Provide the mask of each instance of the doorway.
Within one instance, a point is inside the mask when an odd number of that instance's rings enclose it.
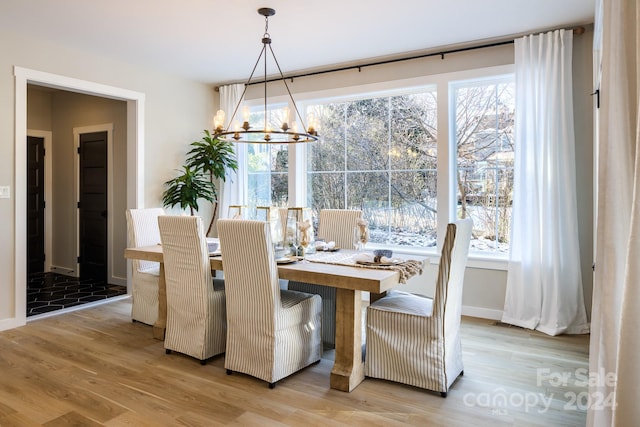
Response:
[[[16,191],[12,192],[15,207],[14,252],[13,274],[15,288],[13,304],[14,316],[1,323],[4,330],[23,325],[27,322],[27,179],[25,171],[27,163],[27,86],[31,85],[78,94],[92,95],[101,99],[124,101],[126,122],[119,128],[122,132],[118,133],[124,141],[126,153],[119,155],[118,169],[116,174],[122,182],[114,188],[122,189],[118,194],[125,206],[117,209],[117,213],[128,207],[143,207],[143,176],[141,172],[143,163],[144,94],[124,89],[102,85],[91,82],[24,68],[15,66],[14,69],[16,94],[15,101],[15,160],[17,165],[25,165],[21,173],[18,168],[14,176],[14,186]],[[53,231],[62,236],[62,243],[56,238],[51,253],[46,250],[45,269],[53,260],[52,271],[62,264],[63,270],[75,270],[75,259],[59,261],[60,251],[75,252],[69,241],[79,232],[68,224],[62,228],[54,222]],[[115,254],[123,252],[126,234],[119,218],[116,216],[117,223],[112,232],[118,240],[112,252]],[[55,191],[57,201],[68,200],[77,189],[71,184],[64,184]],[[130,272],[120,267],[124,261],[119,261],[117,279],[121,286],[125,286]],[[76,215],[57,212],[52,216],[64,222],[73,221]],[[46,126],[47,122],[38,121],[31,124],[46,129],[56,130]],[[73,166],[62,170],[62,175],[68,177],[73,174]],[[60,158],[57,151],[53,157],[56,163]],[[74,271],[64,271],[69,278]],[[56,173],[56,183],[60,176]],[[114,275],[113,271],[109,270],[109,274]],[[49,209],[45,209],[46,216]]]

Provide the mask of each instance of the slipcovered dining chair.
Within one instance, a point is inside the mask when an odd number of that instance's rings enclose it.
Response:
[[[152,325],[156,322],[158,315],[158,286],[160,266],[158,262],[133,259],[132,264],[132,303],[131,316],[133,321],[137,321],[145,324]],[[148,208],[146,209],[127,209],[126,214],[128,234],[128,247],[139,247],[156,245],[161,242],[157,218],[165,213],[162,208]]]
[[[472,227],[472,219],[465,219],[448,225],[441,255],[434,299],[399,291],[394,291],[367,307],[365,376],[385,379],[435,391],[446,397],[450,386],[459,375],[463,375],[460,328],[463,283]]]
[[[227,342],[225,358],[226,373],[241,372],[268,382],[271,389],[277,381],[319,360],[322,354],[321,331],[321,297],[315,295],[279,289],[278,272],[271,240],[269,223],[263,221],[222,219],[217,222],[224,267],[227,309]]]
[[[334,241],[337,248],[353,248],[353,229],[362,215],[362,210],[328,209],[321,209],[319,215],[318,238],[327,242]],[[324,346],[328,348],[335,348],[335,335],[336,327],[335,323],[336,311],[336,288],[299,282],[290,281],[287,289],[317,294],[321,296],[323,302],[322,325],[322,338]]]
[[[279,207],[278,210],[280,218],[281,223],[281,227],[283,234],[286,234],[287,225],[288,209],[287,207]]]
[[[224,282],[212,279],[207,243],[201,217],[195,216],[159,216],[158,221],[162,242],[166,286],[167,314],[166,330],[164,344],[167,354],[174,351],[188,355],[197,359],[203,364],[211,357],[225,352],[226,340],[226,311]]]

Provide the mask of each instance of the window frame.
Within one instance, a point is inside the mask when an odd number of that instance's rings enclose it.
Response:
[[[455,121],[449,118],[455,116],[451,84],[455,82],[487,79],[489,81],[515,74],[514,64],[487,67],[430,75],[421,77],[309,92],[294,93],[295,102],[304,118],[308,104],[332,101],[349,101],[387,95],[399,95],[409,93],[427,87],[435,88],[437,95],[437,111],[438,147],[437,176],[445,178],[437,181],[438,206],[437,219],[437,246],[432,248],[403,246],[394,247],[394,251],[401,254],[426,256],[435,259],[439,258],[447,224],[456,220],[457,208],[457,184],[456,180],[457,152],[455,137]],[[289,172],[288,176],[289,198],[289,206],[301,206],[306,203],[307,177],[306,144],[290,144],[288,151]],[[507,255],[498,253],[470,252],[468,266],[486,269],[507,270]],[[295,111],[287,95],[269,97],[269,104],[280,105],[287,102],[291,111]],[[244,103],[249,106],[263,105],[264,99],[245,99]],[[238,144],[239,148],[237,155],[241,159],[247,156],[246,144]],[[368,247],[372,249],[377,246],[369,242]],[[246,175],[248,171],[237,171]],[[321,128],[318,134],[322,135]]]
[[[485,82],[488,84],[503,84],[508,81],[512,81],[515,87],[515,72],[479,77],[474,77],[467,79],[458,79],[449,81],[448,97],[449,97],[449,122],[450,126],[449,139],[449,148],[455,155],[451,156],[454,164],[453,169],[449,170],[450,175],[449,178],[453,184],[453,199],[449,199],[452,204],[449,208],[453,210],[453,220],[457,220],[457,201],[458,197],[457,180],[457,155],[456,122],[455,117],[457,116],[455,101],[456,89],[467,86],[473,86]],[[468,253],[472,257],[493,260],[507,260],[509,253],[473,251]]]

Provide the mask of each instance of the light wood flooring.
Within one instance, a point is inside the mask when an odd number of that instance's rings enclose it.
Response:
[[[519,328],[496,325],[494,321],[463,317],[463,354],[465,373],[453,385],[446,400],[435,393],[387,381],[367,379],[350,394],[328,388],[332,352],[326,352],[322,362],[280,381],[272,391],[265,382],[240,374],[226,375],[223,356],[216,357],[203,367],[194,359],[176,354],[166,355],[161,342],[152,338],[151,327],[130,321],[129,299],[31,322],[27,326],[0,333],[0,426],[207,426],[230,425],[263,426],[397,426],[404,425],[437,426],[577,426],[585,424],[586,413],[579,406],[587,389],[584,383],[588,361],[588,336],[568,336],[552,337]]]

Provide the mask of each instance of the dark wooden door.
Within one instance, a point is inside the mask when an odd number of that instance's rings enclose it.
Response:
[[[107,131],[83,134],[80,135],[79,159],[80,181],[79,208],[79,221],[80,257],[79,261],[81,278],[107,282],[107,171]]]
[[[44,146],[44,138],[28,136],[27,141],[27,275],[44,271],[45,252],[44,243],[45,238],[44,221],[44,211],[45,207],[44,194],[44,157],[45,153]]]

